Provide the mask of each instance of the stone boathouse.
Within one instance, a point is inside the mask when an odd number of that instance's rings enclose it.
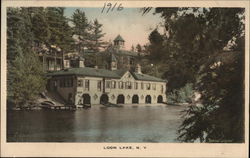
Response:
[[[48,83],[48,87],[60,96],[67,102],[74,105],[93,104],[111,103],[118,104],[151,104],[166,102],[166,97],[165,93],[166,87],[166,81],[155,77],[144,74],[141,71],[140,65],[137,65],[135,73],[128,70],[120,70],[116,69],[116,63],[113,56],[112,66],[112,70],[84,67],[84,64],[78,64],[82,66],[75,68],[70,68],[58,71],[47,73],[50,78]]]

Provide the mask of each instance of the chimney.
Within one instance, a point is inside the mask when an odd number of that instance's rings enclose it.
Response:
[[[84,68],[85,66],[84,61],[86,60],[84,58],[80,57],[78,59],[79,64],[78,62],[79,69],[80,68]]]
[[[141,74],[142,74],[141,69],[141,68],[140,64],[137,64],[135,70],[136,73]]]

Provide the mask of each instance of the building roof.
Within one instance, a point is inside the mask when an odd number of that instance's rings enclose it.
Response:
[[[125,40],[119,35],[113,40],[116,41],[121,41],[125,42]]]
[[[138,53],[136,52],[124,50],[119,50],[116,52],[114,53],[116,54],[128,56],[138,56]]]
[[[133,72],[131,74],[133,75],[136,80],[149,81],[165,82],[167,81],[165,80],[163,80],[163,79],[148,75],[144,74],[141,73],[141,74]]]
[[[52,72],[48,73],[48,76],[61,76],[76,75],[85,76],[94,77],[98,77],[115,78],[120,78],[120,76],[114,71],[112,71],[104,69],[99,69],[87,67],[83,67],[85,68],[71,68],[63,70],[57,71]]]
[[[112,53],[112,54],[120,56],[120,55],[123,56],[134,56],[135,57],[139,55],[138,52],[129,51],[125,50],[113,49],[109,49],[111,50],[107,50],[100,52],[98,52],[97,55],[100,55],[105,53],[109,54]]]
[[[51,76],[64,76],[75,75],[93,77],[99,77],[110,78],[119,79],[129,70],[113,70],[113,71],[105,69],[99,69],[87,67],[83,67],[85,68],[71,68],[63,70],[58,71],[50,72],[46,75]],[[144,74],[139,74],[134,72],[130,72],[134,77],[136,80],[147,81],[162,82],[166,82],[166,80]]]

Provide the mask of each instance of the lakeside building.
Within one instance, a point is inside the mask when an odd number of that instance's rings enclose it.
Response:
[[[119,70],[115,69],[116,65],[114,62],[112,64],[113,70],[91,68],[87,67],[71,68],[63,70],[52,72],[47,75],[51,77],[48,83],[49,90],[54,92],[63,98],[65,102],[76,105],[89,104],[95,104],[108,103],[108,102],[116,104],[132,104],[159,103],[166,102],[165,89],[166,91],[166,81],[158,78],[141,73],[140,69],[140,65],[137,65],[137,72],[132,72],[128,70]]]
[[[49,71],[48,75],[50,78],[47,84],[47,88],[51,93],[55,94],[65,102],[65,103],[73,105],[96,104],[110,103],[117,104],[153,104],[166,102],[166,80],[147,75],[141,72],[141,67],[137,60],[137,54],[134,52],[124,50],[124,41],[119,34],[114,41],[114,46],[103,53],[105,58],[102,62],[106,61],[108,65],[100,69],[97,66],[93,68],[89,67],[85,67],[85,59],[79,56],[75,56],[70,59],[63,59],[63,66],[57,68],[55,65],[51,64],[55,71]],[[54,61],[56,64],[56,60],[54,57]],[[58,60],[58,63],[62,62]]]

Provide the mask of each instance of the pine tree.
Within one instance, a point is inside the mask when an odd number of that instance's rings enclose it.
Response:
[[[32,26],[31,19],[30,8],[8,8],[7,13],[7,32],[8,30],[7,39],[7,52],[8,56],[7,61],[7,93],[8,101],[13,102],[17,106],[21,106],[26,104],[26,103],[34,101],[38,93],[43,91],[45,85],[46,79],[42,76],[44,75],[41,66],[41,64],[38,59],[37,54],[33,52],[34,40],[34,35],[32,31]]]
[[[95,19],[93,25],[91,27],[91,42],[92,40],[91,49],[95,52],[99,52],[101,48],[103,48],[108,44],[105,42],[103,42],[102,37],[104,37],[105,33],[102,33],[102,24],[99,23],[97,19]]]
[[[25,27],[22,25],[24,25],[22,20],[23,20],[21,16],[20,8],[7,8],[7,46],[7,59],[9,62],[13,61],[18,54],[22,53],[22,49],[21,48],[22,42],[21,38],[23,33],[21,29],[19,28]]]
[[[30,8],[31,12],[32,31],[34,33],[35,39],[34,39],[37,44],[39,45],[44,44],[48,45],[49,40],[51,35],[51,31],[49,29],[49,24],[47,20],[45,9],[41,7],[37,7],[39,8]]]
[[[89,31],[90,31],[90,25],[86,16],[85,17],[85,12],[78,9],[77,8],[73,14],[72,19],[72,21],[74,26],[73,29],[73,33],[75,36],[76,40],[76,44],[75,46],[79,53],[84,52],[84,48],[85,48],[89,47],[90,43],[90,39],[91,39]]]
[[[142,52],[142,48],[140,44],[137,44],[136,46],[136,50],[139,54],[140,53]]]
[[[49,43],[51,45],[55,45],[62,49],[63,52],[67,52],[71,50],[73,45],[73,37],[72,39],[73,32],[70,26],[69,25],[69,20],[65,17],[64,12],[65,8],[60,7],[54,8],[54,7],[52,8],[46,8],[47,21],[48,23],[51,34],[50,36]]]

